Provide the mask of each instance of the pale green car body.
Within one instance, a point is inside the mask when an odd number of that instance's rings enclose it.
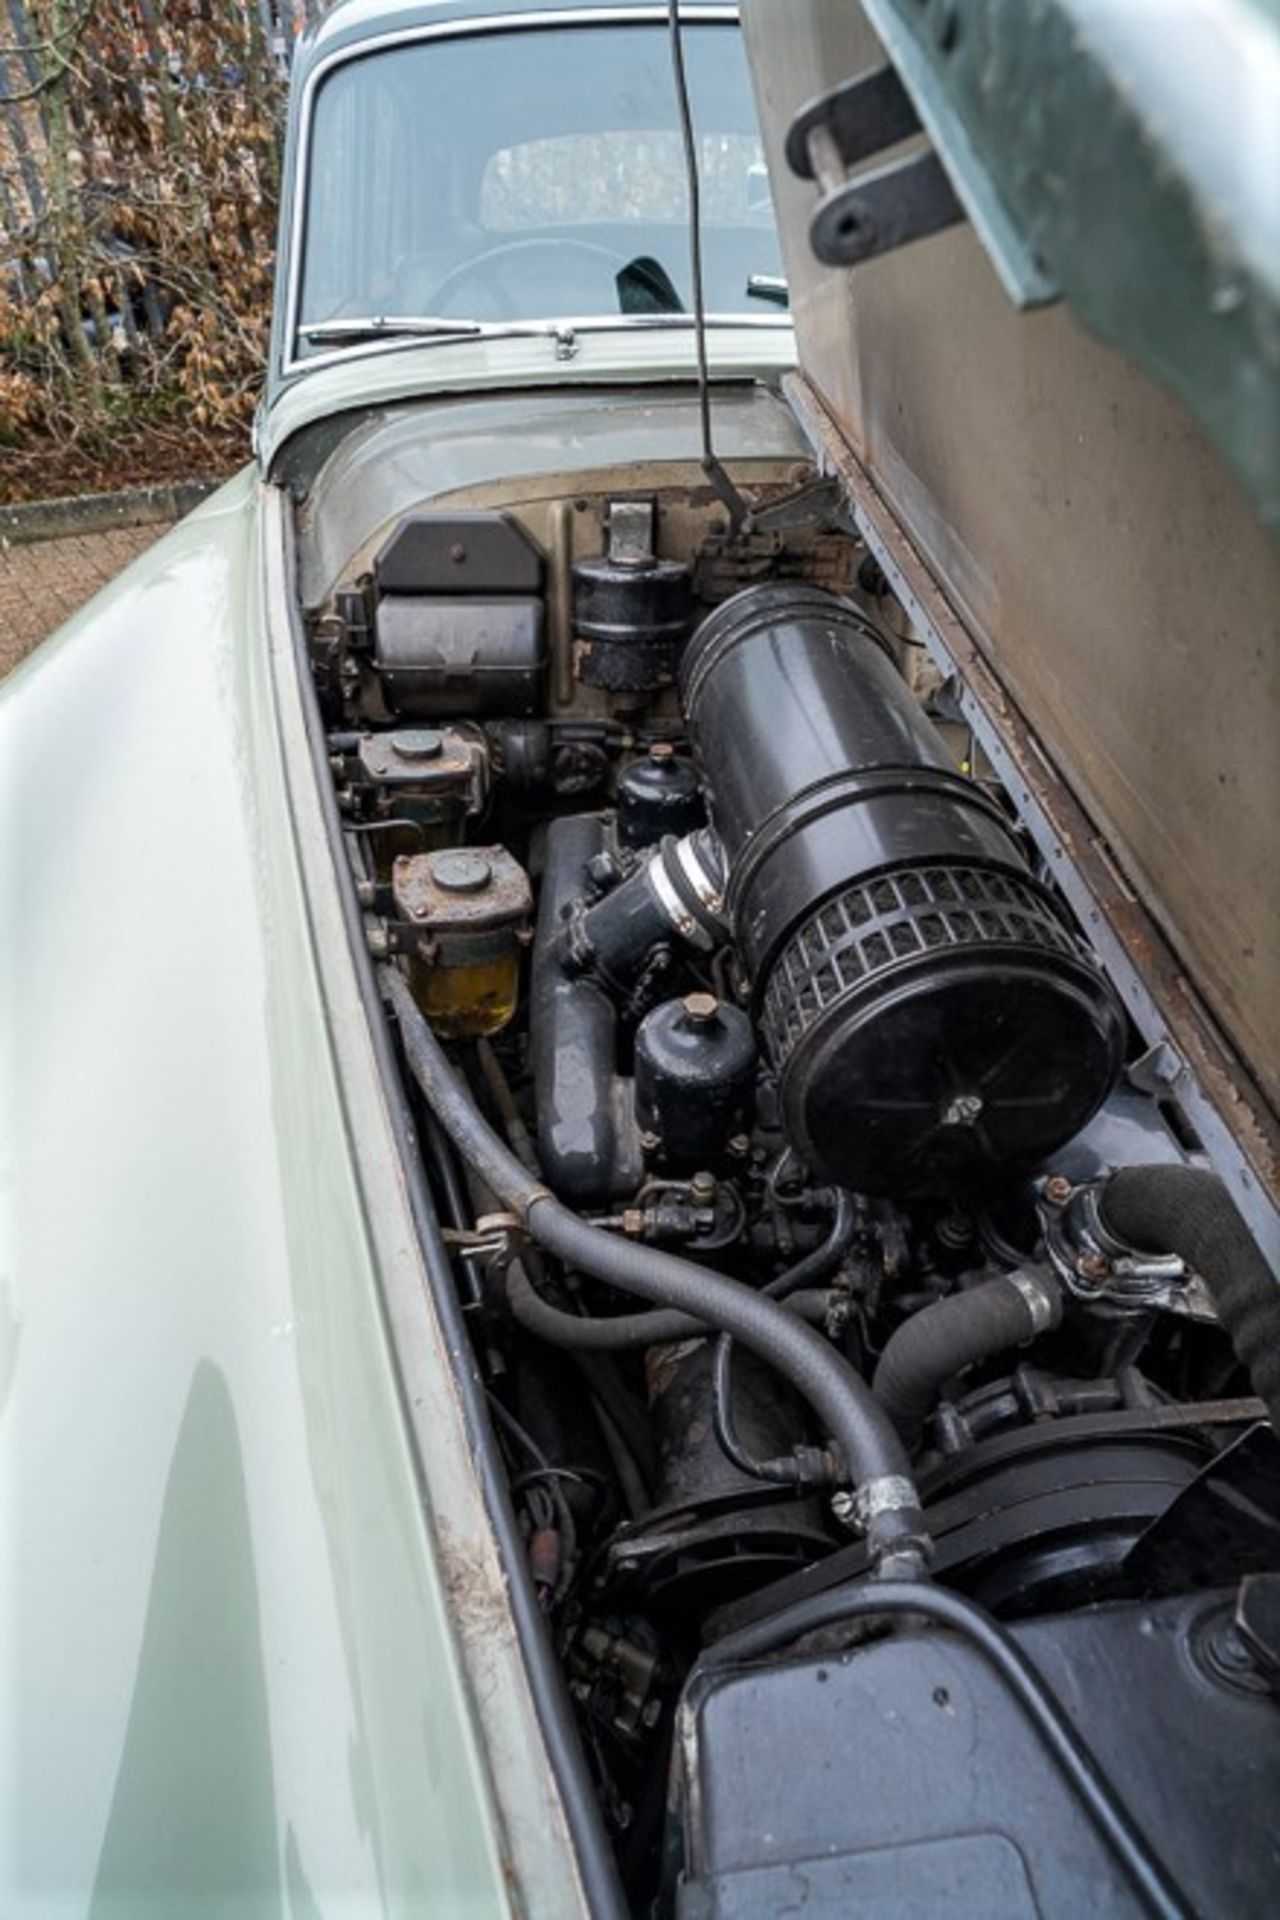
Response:
[[[349,949],[306,742],[289,607],[284,496],[270,474],[299,429],[358,407],[525,386],[689,384],[694,350],[688,334],[614,332],[585,338],[570,370],[539,340],[477,341],[350,357],[276,389],[259,425],[258,460],[146,554],[14,674],[0,697],[1,1136],[6,1219],[0,1275],[0,1600],[6,1673],[0,1695],[0,1914],[23,1916],[465,1916],[585,1912],[580,1875],[542,1737],[458,1400],[453,1362],[434,1312]],[[773,378],[791,361],[790,330],[743,328],[714,337],[715,374]],[[697,457],[693,405],[673,413],[671,459]],[[472,457],[500,476],[510,443]],[[528,457],[574,464],[571,444]],[[632,458],[621,426],[613,458]]]

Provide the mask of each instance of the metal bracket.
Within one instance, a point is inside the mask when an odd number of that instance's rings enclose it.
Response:
[[[816,527],[823,528],[843,526],[843,497],[838,484],[833,477],[820,477],[806,482],[794,491],[752,512],[747,531],[760,534],[779,533],[798,528]]]
[[[858,76],[806,105],[794,118],[786,138],[785,151],[788,164],[797,177],[820,179],[822,167],[832,148],[847,169],[919,131],[921,124],[914,106],[895,69],[888,65]],[[814,133],[821,135],[815,155],[811,145]]]
[[[618,565],[640,569],[653,566],[656,504],[652,497],[641,499],[618,499],[609,501],[607,513],[608,551],[610,560]]]
[[[1276,119],[1279,24],[1254,5],[1170,6],[1161,10],[1161,33],[1146,31],[1147,9],[1106,0],[861,0],[861,5],[1008,296],[1021,308],[1066,297],[1080,321],[1143,365],[1187,403],[1241,479],[1273,536],[1280,537],[1280,364],[1275,345],[1280,314],[1280,246],[1269,139]]]
[[[861,176],[822,198],[811,222],[810,239],[816,256],[829,266],[853,266],[960,223],[966,217],[937,154],[928,152]]]
[[[1115,1240],[1102,1221],[1099,1202],[1105,1181],[1088,1181],[1073,1187],[1060,1176],[1048,1178],[1040,1184],[1037,1206],[1046,1247],[1053,1268],[1072,1294],[1086,1302],[1103,1302],[1120,1311],[1138,1313],[1161,1311],[1198,1322],[1216,1324],[1217,1314],[1205,1283],[1178,1255],[1140,1252]]]
[[[1127,1071],[1127,1079],[1137,1090],[1157,1098],[1175,1094],[1188,1072],[1186,1064],[1167,1040],[1162,1039],[1147,1049],[1138,1059],[1131,1063]]]
[[[788,162],[800,178],[815,178],[822,192],[810,224],[810,241],[815,255],[828,266],[853,266],[962,221],[966,214],[936,153],[924,152],[851,177],[849,169],[920,131],[919,117],[894,68],[884,67],[857,77],[802,109],[789,130],[786,146]]]

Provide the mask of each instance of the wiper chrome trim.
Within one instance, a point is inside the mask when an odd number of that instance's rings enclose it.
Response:
[[[645,331],[685,332],[693,330],[694,318],[687,314],[581,315],[556,319],[449,323],[449,331],[418,331],[407,320],[400,331],[388,315],[388,326],[369,332],[368,323],[348,322],[317,323],[317,327],[301,329],[299,337],[332,349],[327,353],[317,353],[291,362],[290,377],[314,371],[344,357],[350,348],[363,348],[377,355],[415,347],[445,346],[460,341],[495,341],[525,338],[554,340],[559,359],[575,358],[578,336]],[[791,316],[780,312],[766,314],[741,312],[706,316],[708,330],[791,331]],[[346,329],[340,335],[329,330],[340,326]]]
[[[430,316],[411,316],[377,315],[304,324],[298,328],[299,338],[319,344],[339,344],[345,341],[356,343],[388,337],[439,338],[470,337],[482,332],[480,324],[473,321]]]

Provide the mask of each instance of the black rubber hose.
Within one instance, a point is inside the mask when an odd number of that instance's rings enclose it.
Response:
[[[781,1300],[827,1276],[838,1266],[852,1244],[858,1225],[858,1213],[852,1197],[845,1189],[835,1189],[833,1216],[827,1234],[819,1245],[769,1282],[763,1290],[767,1297]]]
[[[717,1329],[684,1313],[663,1309],[608,1317],[580,1315],[557,1308],[536,1290],[521,1262],[514,1259],[508,1267],[506,1281],[507,1298],[515,1321],[528,1332],[550,1344],[574,1350],[609,1352],[634,1350],[712,1335]],[[806,1321],[822,1321],[830,1307],[831,1293],[826,1290],[804,1290],[788,1298],[788,1309]]]
[[[776,1484],[795,1484],[799,1478],[797,1460],[763,1460],[751,1454],[738,1437],[732,1415],[732,1338],[722,1334],[714,1354],[712,1403],[714,1432],[722,1452],[739,1471],[757,1479]],[[762,1290],[767,1297],[783,1301],[833,1271],[847,1252],[857,1228],[857,1213],[851,1196],[844,1189],[837,1189],[832,1223],[822,1243],[774,1279]]]
[[[1049,1272],[1036,1269],[1001,1275],[946,1297],[910,1316],[887,1341],[873,1377],[872,1388],[906,1446],[913,1447],[943,1385],[965,1368],[1025,1344],[1041,1331],[1059,1324],[1063,1309],[1062,1288]]]
[[[809,1597],[783,1611],[723,1639],[701,1655],[686,1685],[686,1695],[697,1679],[719,1669],[756,1660],[810,1633],[866,1617],[915,1616],[934,1621],[962,1636],[1002,1678],[1036,1728],[1047,1749],[1150,1913],[1162,1920],[1189,1920],[1192,1911],[1076,1730],[1057,1697],[1018,1643],[982,1609],[958,1593],[931,1584],[904,1581],[835,1589]]]
[[[533,1178],[483,1118],[464,1083],[457,1077],[398,970],[386,965],[380,970],[383,990],[397,1018],[407,1063],[428,1104],[465,1161],[523,1222],[533,1241],[572,1267],[662,1306],[670,1306],[731,1334],[778,1371],[812,1407],[839,1450],[845,1476],[855,1490],[851,1514],[864,1529],[873,1566],[883,1573],[923,1567],[929,1544],[905,1452],[893,1428],[864,1381],[825,1338],[784,1307],[747,1286],[671,1254],[618,1239],[578,1218]]]
[[[1201,1277],[1256,1393],[1265,1402],[1273,1425],[1280,1431],[1280,1286],[1218,1176],[1205,1170],[1173,1164],[1119,1168],[1105,1183],[1099,1201],[1099,1215],[1105,1230],[1123,1245],[1145,1252],[1177,1254]]]

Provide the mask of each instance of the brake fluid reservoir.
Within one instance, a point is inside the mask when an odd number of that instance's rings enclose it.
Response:
[[[409,981],[422,1011],[443,1038],[479,1038],[499,1030],[512,1018],[517,1006],[520,949],[528,942],[532,897],[528,875],[504,847],[444,849],[396,859],[391,883],[398,914],[418,935],[409,962]]]

